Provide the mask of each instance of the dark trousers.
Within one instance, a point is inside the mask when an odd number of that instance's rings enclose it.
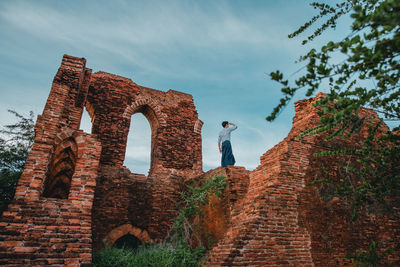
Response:
[[[231,144],[229,140],[227,140],[222,143],[222,152],[221,165],[222,167],[226,167],[229,165],[234,165],[235,163],[235,159],[232,152],[232,148]]]

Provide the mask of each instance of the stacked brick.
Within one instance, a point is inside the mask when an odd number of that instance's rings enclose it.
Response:
[[[286,143],[281,143],[269,151],[259,167],[250,173],[250,181],[247,193],[243,198],[236,202],[231,211],[230,225],[223,238],[210,253],[210,258],[206,266],[264,266],[293,265],[312,266],[312,261],[310,250],[310,239],[306,230],[298,225],[297,214],[298,202],[296,192],[300,187],[305,186],[294,176],[303,170],[298,169],[297,158],[288,153],[290,147]],[[286,161],[289,166],[296,166],[294,173],[285,173]]]
[[[322,200],[320,196],[333,192],[333,188],[325,184],[306,186],[299,196],[299,224],[304,226],[310,233],[312,242],[311,251],[315,265],[342,266],[350,266],[349,261],[344,259],[347,254],[355,254],[356,250],[362,248],[365,252],[369,248],[371,241],[376,242],[378,255],[391,247],[396,248],[389,257],[394,263],[394,267],[400,265],[400,249],[399,245],[400,227],[400,221],[383,207],[375,203],[368,204],[358,212],[358,218],[353,221],[350,217],[352,209],[348,202],[334,198]],[[337,183],[341,179],[352,179],[356,185],[357,181],[351,172],[338,167],[356,164],[353,156],[330,156],[328,157],[309,157],[310,162],[305,177],[305,182],[310,184],[316,177],[325,178],[327,172],[333,181]],[[368,128],[364,127],[358,135],[350,139],[336,139],[329,142],[324,141],[326,135],[316,136],[313,142],[319,145],[312,145],[310,153],[343,149],[361,148],[363,139],[368,135]],[[378,115],[370,109],[362,109],[359,115],[371,121],[378,121]],[[395,199],[386,198],[395,215],[400,212],[400,205],[399,198]],[[376,137],[388,130],[387,125],[383,125],[378,129]],[[325,166],[324,173],[320,166]]]
[[[164,92],[137,85],[129,79],[104,72],[99,72],[92,75],[86,106],[93,121],[92,133],[98,137],[102,144],[101,164],[93,209],[93,235],[94,249],[99,249],[104,246],[103,242],[110,232],[121,225],[128,224],[148,232],[152,240],[161,240],[166,237],[174,216],[175,204],[179,199],[179,193],[182,189],[185,180],[200,175],[202,171],[201,136],[201,124],[194,106],[192,96],[172,90]],[[132,173],[122,165],[125,157],[127,139],[132,115],[140,111],[148,120],[152,129],[151,162],[148,177]]]
[[[199,179],[216,174],[225,175],[228,183],[222,199],[212,198],[210,206],[205,207],[202,228],[218,241],[210,252],[206,266],[347,266],[351,263],[343,257],[362,247],[366,248],[371,240],[378,240],[378,253],[394,245],[394,255],[400,255],[397,238],[400,234],[400,222],[391,218],[384,210],[368,207],[360,212],[358,222],[348,222],[348,205],[337,199],[323,201],[320,195],[332,189],[321,185],[305,186],[321,174],[321,164],[325,166],[332,178],[338,180],[343,174],[338,166],[343,162],[355,161],[351,158],[337,157],[315,158],[313,153],[325,150],[360,147],[367,133],[366,128],[350,139],[324,141],[324,135],[310,136],[299,139],[294,138],[305,130],[318,124],[319,120],[312,103],[324,95],[296,102],[296,115],[293,120],[293,127],[287,138],[263,155],[259,166],[253,172],[241,167],[218,168],[207,173],[202,173],[201,130],[202,125],[190,95],[172,90],[164,92],[141,86],[126,78],[103,72],[92,73],[86,66],[86,60],[65,55],[55,77],[43,114],[39,116],[35,128],[35,141],[26,163],[13,200],[0,219],[0,265],[25,266],[91,266],[92,251],[100,249],[108,242],[114,242],[129,233],[142,242],[164,240],[175,216],[175,205],[179,200],[179,194],[192,179]],[[140,111],[148,120],[152,129],[151,162],[148,176],[133,173],[123,165],[131,116]],[[82,113],[85,106],[92,119],[92,135],[79,130]],[[360,115],[371,120],[378,120],[377,114],[362,108]],[[392,209],[399,211],[399,202],[394,199]],[[378,135],[387,130],[385,125],[378,130]],[[394,262],[399,263],[399,256],[391,256]]]
[[[172,223],[172,219],[176,216],[175,209],[175,205],[180,199],[179,192],[183,191],[183,178],[179,176],[171,176],[166,179],[164,178],[149,177],[139,174],[133,174],[125,167],[117,169],[110,167],[102,167],[99,173],[99,177],[97,185],[92,216],[93,218],[93,241],[95,250],[103,248],[105,241],[110,233],[115,229],[122,225],[129,224],[147,232],[153,241],[162,241],[166,236]],[[143,243],[148,241],[139,237],[137,238]]]
[[[296,115],[293,120],[293,127],[287,138],[266,153],[261,158],[261,163],[255,170],[250,172],[248,190],[232,207],[224,198],[216,205],[220,211],[231,211],[223,213],[225,218],[216,223],[204,219],[205,229],[219,229],[222,224],[226,230],[223,234],[213,235],[219,241],[210,252],[206,266],[351,266],[350,261],[344,255],[354,254],[356,249],[368,247],[371,240],[378,240],[378,254],[392,246],[396,248],[391,257],[392,261],[399,263],[398,252],[399,221],[394,219],[375,207],[361,211],[358,222],[350,222],[349,217],[349,207],[336,199],[326,202],[321,199],[323,191],[328,189],[318,186],[306,186],[306,184],[321,176],[321,164],[323,164],[334,179],[342,178],[340,171],[340,157],[319,158],[312,156],[313,153],[341,148],[359,148],[367,133],[367,127],[350,139],[335,139],[328,142],[324,140],[327,135],[310,136],[297,140],[296,136],[308,128],[315,126],[319,121],[313,102],[324,96],[320,93],[317,97],[296,102]],[[359,115],[373,120],[378,118],[372,110],[362,109]],[[387,130],[387,126],[382,126],[377,135]],[[393,202],[393,208],[399,210],[398,203]],[[347,164],[351,158],[342,158]],[[229,193],[224,197],[229,199]],[[333,162],[339,162],[336,166]]]
[[[227,185],[223,193],[224,197],[219,199],[212,195],[208,206],[202,208],[203,217],[201,219],[200,225],[202,233],[208,233],[202,237],[203,244],[207,244],[211,240],[221,240],[224,235],[231,224],[233,209],[238,201],[242,199],[247,192],[249,181],[249,172],[243,167],[230,166],[229,168],[220,167],[210,171],[199,177],[198,179],[202,180],[205,178],[209,178],[215,175],[222,175],[226,177]]]
[[[97,135],[102,144],[101,165],[118,167],[122,166],[125,157],[127,138],[130,126],[131,116],[140,111],[149,121],[152,131],[151,165],[149,175],[155,177],[167,177],[173,173],[178,173],[183,176],[196,176],[202,173],[201,135],[199,131],[195,131],[195,127],[198,123],[198,115],[195,109],[192,96],[187,94],[171,90],[164,92],[137,85],[129,79],[104,72],[99,72],[92,75],[87,102],[88,111],[92,118],[93,124],[92,133]]]
[[[140,86],[126,78],[103,72],[93,74],[86,66],[86,59],[64,55],[61,65],[55,77],[43,114],[39,116],[35,128],[36,137],[17,188],[14,200],[0,219],[0,265],[29,266],[33,265],[50,266],[82,266],[91,264],[92,249],[101,249],[106,241],[115,241],[122,235],[130,233],[143,242],[164,239],[172,223],[175,206],[185,181],[202,174],[201,133],[202,124],[193,103],[192,96],[172,90],[164,92]],[[150,123],[152,132],[151,165],[148,176],[132,173],[123,165],[131,116],[139,112],[143,113]],[[92,119],[92,135],[79,130],[81,117],[85,106]]]
[[[50,94],[43,113],[38,119],[35,128],[35,140],[16,190],[14,199],[2,216],[0,222],[0,265],[27,266],[39,265],[44,266],[73,266],[91,264],[91,212],[101,148],[99,142],[92,136],[78,130],[91,71],[85,68],[85,60],[68,56],[64,56],[61,66],[55,77]],[[54,177],[56,182],[62,182],[57,188],[62,188],[68,190],[68,199],[58,194],[56,198],[49,198],[43,195],[47,179],[51,176],[62,175],[63,171],[69,174],[61,180]],[[58,146],[60,151],[67,148],[68,144],[62,141],[67,139],[72,140],[76,150],[74,154],[73,165],[63,163],[72,160],[67,156],[52,162]],[[59,162],[53,166],[53,171],[48,171],[53,162]]]

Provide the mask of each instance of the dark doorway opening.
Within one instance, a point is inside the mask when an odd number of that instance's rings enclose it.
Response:
[[[116,240],[113,246],[116,248],[132,249],[132,250],[137,248],[141,245],[141,241],[137,238],[134,236],[130,234],[127,234],[123,236]]]

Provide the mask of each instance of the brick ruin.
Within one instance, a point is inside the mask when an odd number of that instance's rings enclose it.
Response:
[[[43,114],[39,116],[35,128],[35,140],[17,188],[14,199],[1,218],[1,246],[0,265],[63,265],[91,265],[92,249],[100,249],[105,241],[113,243],[123,236],[130,235],[142,242],[162,240],[168,231],[176,203],[185,180],[202,174],[201,129],[203,122],[199,120],[191,95],[171,90],[164,92],[140,86],[126,78],[103,72],[92,73],[86,66],[86,60],[65,55],[53,83]],[[148,120],[152,130],[151,163],[148,176],[132,173],[123,165],[131,116],[140,111]],[[88,134],[79,129],[84,107],[92,119],[92,133]]]
[[[371,241],[377,241],[377,252],[381,253],[392,246],[395,248],[390,257],[396,267],[400,264],[400,220],[373,205],[359,211],[359,217],[355,222],[350,219],[350,206],[337,198],[323,200],[321,196],[331,189],[321,184],[308,185],[317,178],[324,178],[320,165],[325,167],[332,180],[337,181],[344,177],[340,167],[354,162],[354,158],[341,156],[315,157],[313,153],[343,149],[360,148],[369,132],[366,126],[359,133],[348,139],[335,138],[328,142],[324,140],[327,134],[314,135],[296,139],[299,134],[308,129],[319,124],[319,118],[312,104],[325,95],[320,93],[316,97],[295,102],[296,115],[293,119],[293,126],[287,137],[260,158],[261,163],[254,171],[248,171],[241,167],[219,168],[209,171],[209,175],[216,173],[224,174],[228,179],[229,186],[221,200],[214,199],[211,207],[206,207],[203,229],[211,233],[218,241],[209,254],[209,258],[205,266],[353,266],[346,255],[355,254],[356,249],[368,249]],[[359,116],[377,121],[379,117],[373,110],[361,109]],[[391,206],[397,215],[400,211],[400,199],[392,199]],[[384,125],[377,130],[378,137],[389,129]]]
[[[311,103],[321,96],[296,102],[296,111],[291,132],[285,139],[261,157],[261,163],[253,172],[241,167],[218,168],[205,173],[202,169],[201,133],[202,122],[198,117],[191,95],[171,90],[165,92],[143,87],[126,78],[103,72],[92,73],[86,66],[86,59],[64,55],[61,65],[55,77],[43,114],[39,116],[35,128],[35,141],[26,163],[13,200],[0,219],[0,265],[23,266],[91,266],[93,250],[100,250],[105,243],[116,244],[126,237],[134,237],[139,243],[164,240],[176,214],[172,211],[187,181],[215,174],[224,174],[228,182],[223,199],[213,199],[213,207],[204,207],[203,229],[209,232],[217,242],[210,252],[206,266],[351,266],[344,256],[368,245],[370,240],[379,240],[378,250],[382,250],[392,245],[396,247],[392,260],[399,262],[399,250],[400,223],[383,212],[363,210],[358,221],[349,223],[346,204],[336,200],[322,201],[320,192],[326,190],[319,185],[305,186],[320,174],[320,164],[325,164],[333,175],[340,176],[338,168],[331,164],[333,158],[316,158],[311,154],[326,149],[359,147],[367,129],[350,139],[325,142],[323,135],[309,136],[298,140],[294,137],[319,121]],[[139,111],[146,117],[151,127],[151,162],[148,176],[133,173],[123,165],[131,116]],[[92,120],[92,134],[79,130],[82,113],[85,107]],[[373,111],[362,109],[363,117],[378,118]],[[398,201],[392,208],[399,210]],[[383,125],[381,131],[388,129]]]

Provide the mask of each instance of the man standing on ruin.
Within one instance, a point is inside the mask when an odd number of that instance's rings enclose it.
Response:
[[[230,138],[231,132],[237,129],[237,127],[234,123],[230,123],[227,121],[223,121],[222,124],[223,130],[219,133],[218,144],[219,150],[221,154],[222,152],[221,165],[222,167],[226,167],[229,165],[234,165],[235,163],[235,159],[232,152],[232,147],[230,142]],[[233,125],[230,128],[229,125]],[[221,142],[222,144],[222,150],[221,147]]]

